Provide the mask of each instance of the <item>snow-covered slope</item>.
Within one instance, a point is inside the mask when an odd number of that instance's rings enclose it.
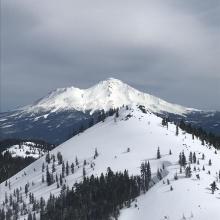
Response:
[[[58,110],[69,109],[74,109],[80,111],[90,111],[103,110],[101,109],[108,110],[111,108],[117,108],[126,105],[135,104],[144,106],[148,109],[153,112],[167,112],[177,114],[183,114],[191,111],[196,109],[186,108],[182,106],[169,103],[159,98],[153,96],[146,93],[141,92],[133,88],[119,80],[111,78],[100,82],[96,85],[88,89],[83,90],[73,87],[65,88],[61,88],[54,91],[31,106],[27,106],[22,109],[25,111],[46,111],[50,110],[50,111],[54,112]]]
[[[7,150],[3,151],[3,154],[7,151],[13,156],[11,157],[24,157],[22,158],[28,157],[32,157],[36,159],[37,159],[44,155],[47,151],[43,149],[39,148],[37,148],[35,143],[27,141],[26,142],[22,142],[24,143],[14,145],[7,149]]]
[[[76,166],[75,172],[65,177],[66,184],[71,187],[74,183],[82,180],[83,168],[84,159],[88,163],[85,165],[86,173],[89,177],[92,174],[99,175],[109,167],[114,171],[124,171],[126,168],[130,174],[139,174],[141,162],[150,161],[153,176],[155,176],[158,168],[161,169],[163,164],[165,165],[165,182],[170,179],[170,185],[164,184],[162,179],[145,194],[140,196],[137,201],[137,208],[132,204],[131,208],[121,210],[120,220],[143,220],[147,219],[154,220],[160,220],[164,219],[175,220],[185,219],[198,220],[205,220],[209,219],[216,220],[220,220],[219,205],[219,193],[211,194],[210,189],[210,185],[214,180],[218,180],[217,174],[220,168],[220,161],[219,152],[215,152],[214,148],[207,146],[202,146],[200,141],[196,139],[192,141],[192,136],[180,130],[177,137],[175,125],[169,123],[168,129],[161,125],[161,118],[149,112],[144,113],[138,108],[134,106],[129,109],[122,108],[119,113],[119,118],[112,117],[108,117],[105,121],[95,125],[91,128],[67,141],[51,151],[51,155],[56,155],[60,151],[64,160],[70,164],[75,162],[76,156],[79,161],[79,167]],[[3,195],[13,193],[14,189],[22,187],[21,191],[24,199],[28,204],[29,199],[25,197],[24,190],[25,183],[30,183],[29,191],[32,192],[37,199],[41,197],[48,198],[50,194],[59,195],[60,190],[55,183],[50,186],[42,182],[42,174],[45,175],[42,171],[42,164],[46,163],[44,156],[14,176],[9,180],[11,188],[2,183],[0,186],[0,205],[5,200]],[[184,151],[187,159],[190,151],[195,152],[200,164],[192,164],[191,168],[196,170],[192,172],[192,178],[186,178],[184,173],[180,174],[178,162],[179,158],[179,153]],[[56,172],[59,176],[61,172],[61,165],[58,165],[56,160],[55,165]],[[158,146],[162,155],[161,159],[156,159],[156,155]],[[96,159],[93,158],[96,147],[99,155]],[[212,166],[207,165],[210,158],[212,162]],[[177,172],[178,180],[174,180],[174,176]],[[200,180],[196,179],[196,174],[200,174]],[[49,170],[52,170],[52,163],[49,163]],[[174,191],[169,191],[172,184]],[[203,154],[205,155],[205,159],[201,160]],[[171,149],[172,154],[169,153]]]

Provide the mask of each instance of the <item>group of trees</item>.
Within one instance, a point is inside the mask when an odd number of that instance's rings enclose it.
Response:
[[[130,207],[132,201],[143,192],[146,192],[149,188],[151,177],[151,170],[149,161],[141,164],[140,171],[142,175],[133,176],[129,176],[128,171],[114,173],[109,167],[105,176],[103,173],[98,177],[93,176],[89,177],[83,176],[83,182],[75,183],[71,190],[64,181],[61,188],[60,196],[56,198],[51,194],[48,200],[46,202],[41,196],[40,201],[36,199],[33,193],[29,192],[30,183],[27,183],[24,188],[25,193],[29,198],[29,205],[26,204],[22,196],[22,188],[14,190],[14,194],[5,195],[5,201],[3,206],[8,208],[0,210],[0,220],[9,220],[12,216],[16,218],[20,215],[27,215],[28,220],[36,220],[36,213],[40,213],[40,220],[57,219],[84,219],[95,220],[110,219],[110,217],[118,218],[119,210],[125,206]],[[96,149],[94,157],[98,157],[98,153]],[[43,172],[48,168],[42,168]]]
[[[204,129],[200,128],[196,128],[196,127],[191,125],[190,123],[185,123],[182,119],[179,124],[179,127],[183,130],[190,134],[192,134],[192,138],[196,137],[200,139],[203,146],[205,143],[205,142],[209,144],[214,146],[216,149],[220,149],[220,136],[217,136],[212,133],[207,133]]]
[[[0,153],[0,183],[4,181],[14,175],[27,166],[32,163],[35,159],[31,157],[24,157],[26,158],[18,157],[12,157],[11,153],[8,151],[7,151],[3,153]]]
[[[53,149],[54,145],[48,143],[40,140],[33,140],[13,139],[8,139],[0,141],[0,183],[4,181],[17,173],[29,165],[37,159],[28,156],[24,157],[20,157],[16,156],[17,157],[12,157],[12,154],[6,149],[14,145],[18,145],[20,149],[22,145],[22,144],[27,142],[28,141],[34,143],[30,146],[36,147],[35,148],[40,150],[40,149],[44,151]],[[28,155],[28,152],[25,153]]]
[[[202,145],[204,145],[206,141],[207,144],[213,145],[216,149],[220,149],[220,136],[216,136],[216,135],[210,132],[210,133],[207,132],[203,129],[201,127],[197,128],[196,126],[192,126],[192,124],[190,123],[185,123],[183,119],[182,118],[179,122],[175,122],[176,126],[176,135],[180,134],[179,133],[179,128],[185,131],[190,134],[192,134],[192,139],[196,138],[195,137],[201,140]],[[168,129],[168,122],[170,122],[170,119],[167,117],[163,117],[162,120],[162,125],[167,127]]]
[[[67,189],[68,190],[62,192],[58,198],[55,198],[51,195],[45,207],[45,211],[41,211],[41,220],[52,219],[88,219],[93,220],[104,219],[108,219],[111,217],[117,218],[119,214],[119,210],[124,206],[130,206],[131,201],[133,201],[140,193],[141,183],[140,177],[136,176],[129,176],[127,171],[114,173],[113,173],[109,167],[105,176],[103,173],[100,177],[94,177],[93,175],[89,178],[85,177],[81,183],[76,183],[71,190]]]

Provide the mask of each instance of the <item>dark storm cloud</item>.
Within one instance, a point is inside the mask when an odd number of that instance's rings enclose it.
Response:
[[[50,0],[44,1],[22,0],[16,2],[11,0],[2,0],[1,30],[2,50],[1,88],[2,110],[10,109],[20,105],[29,104],[56,87],[75,86],[85,88],[92,85],[100,80],[110,77],[118,78],[142,90],[158,96],[172,102],[203,109],[220,109],[220,104],[217,100],[220,94],[220,64],[219,60],[220,54],[220,1],[216,0],[206,1],[197,0],[187,1],[178,0],[158,1],[79,1],[62,1]]]

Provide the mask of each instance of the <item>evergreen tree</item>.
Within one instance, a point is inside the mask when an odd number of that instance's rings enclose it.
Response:
[[[192,165],[193,161],[193,156],[192,152],[190,152],[189,157],[189,161]]]
[[[52,183],[51,174],[50,174],[48,166],[47,165],[46,172],[46,181],[48,186],[50,186]]]
[[[216,189],[217,190],[218,189],[216,185],[216,182],[214,180],[212,184],[210,184],[212,193],[213,195]]]
[[[56,171],[54,162],[52,165],[52,173],[54,173]]]
[[[161,158],[160,149],[158,146],[157,153],[157,159],[160,159]]]
[[[70,175],[69,174],[69,165],[67,160],[66,165],[66,176]]]
[[[169,151],[169,155],[172,155],[171,148]]]
[[[193,156],[193,163],[196,163],[196,155],[194,151]]]
[[[74,171],[74,163],[72,163],[71,166],[71,172],[73,175]]]
[[[44,162],[43,161],[42,168],[42,172],[44,172],[45,168]]]
[[[180,126],[176,125],[176,136],[178,136],[179,132],[179,127]]]
[[[49,165],[50,162],[50,155],[49,151],[46,155],[45,160]]]
[[[65,174],[65,165],[63,161],[62,163],[62,178],[64,178]]]
[[[94,160],[97,156],[98,157],[99,154],[98,153],[97,148],[95,148]]]
[[[191,167],[189,166],[187,166],[185,170],[185,173],[186,177],[189,177],[187,178],[191,177]]]
[[[58,165],[61,165],[63,162],[63,158],[61,153],[59,151],[57,154]]]
[[[79,164],[78,159],[76,156],[75,161],[76,166],[80,165]]]

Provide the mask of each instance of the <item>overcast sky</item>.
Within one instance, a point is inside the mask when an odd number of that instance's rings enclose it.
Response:
[[[212,109],[220,110],[220,0],[158,0],[129,1],[113,0],[109,1],[101,0],[82,0],[78,1],[72,0],[1,0],[1,112],[28,104],[45,95],[50,91],[58,87],[72,86],[86,88],[104,79],[111,77],[120,79],[138,89],[160,97],[168,101],[201,109]]]

